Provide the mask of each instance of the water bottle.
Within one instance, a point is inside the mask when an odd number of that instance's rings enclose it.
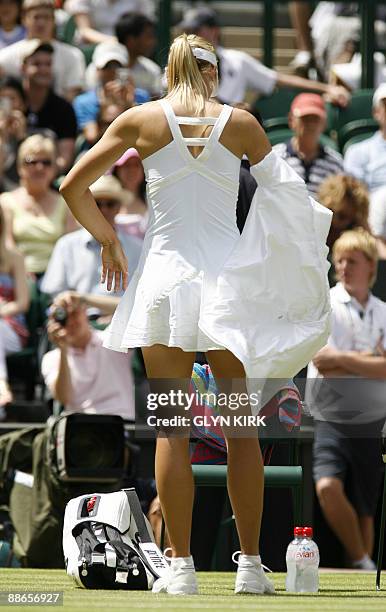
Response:
[[[303,535],[303,527],[294,527],[294,539],[289,543],[286,554],[287,575],[286,576],[286,591],[291,592],[295,592],[296,572],[296,557],[299,545],[302,539]]]
[[[318,547],[312,538],[313,538],[313,531],[312,527],[304,527],[303,530],[302,538],[298,546],[296,554],[296,567],[295,590],[297,592],[303,592],[314,593],[318,592],[319,586],[319,576],[318,569],[320,560]]]

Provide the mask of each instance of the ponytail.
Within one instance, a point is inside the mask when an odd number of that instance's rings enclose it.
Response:
[[[168,93],[166,97],[170,100],[174,99],[179,101],[182,105],[186,107],[187,111],[195,115],[199,115],[203,114],[205,107],[205,103],[212,93],[213,89],[217,84],[217,76],[212,83],[204,78],[204,74],[209,71],[212,65],[207,61],[195,57],[193,53],[193,48],[201,48],[207,51],[214,53],[214,48],[210,43],[195,35],[190,35],[182,34],[173,41],[169,53],[167,69],[167,73]]]

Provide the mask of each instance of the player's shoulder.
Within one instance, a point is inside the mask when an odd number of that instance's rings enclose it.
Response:
[[[239,129],[247,130],[255,127],[259,125],[257,119],[248,111],[243,109],[237,108],[233,108],[232,115],[232,124]]]

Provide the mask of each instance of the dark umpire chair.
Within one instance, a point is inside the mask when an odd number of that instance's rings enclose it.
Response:
[[[376,589],[380,591],[380,580],[382,567],[384,544],[385,527],[386,519],[386,421],[382,431],[382,456],[384,464],[384,473],[383,492],[382,503],[381,518],[379,540],[378,553],[377,566],[376,585]]]

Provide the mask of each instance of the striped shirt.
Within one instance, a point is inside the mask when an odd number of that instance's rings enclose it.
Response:
[[[310,162],[306,162],[300,158],[294,148],[290,139],[288,142],[276,144],[272,149],[289,164],[305,182],[311,195],[316,196],[321,183],[330,175],[343,173],[343,160],[341,155],[328,146],[320,145],[320,151],[318,156]]]

